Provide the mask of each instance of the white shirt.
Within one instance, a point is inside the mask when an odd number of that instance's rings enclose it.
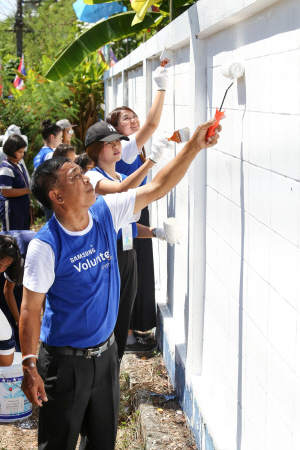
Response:
[[[7,341],[11,339],[12,337],[12,329],[6,317],[2,311],[0,309],[0,341]],[[0,355],[9,355],[13,353],[14,353],[14,346],[10,349],[4,350],[0,349]]]
[[[125,163],[130,164],[132,164],[135,160],[137,156],[140,152],[137,147],[136,138],[136,133],[129,136],[127,137],[131,140],[127,141],[125,140],[121,140],[122,148],[122,159]]]
[[[30,241],[25,262],[25,268],[23,284],[26,288],[39,293],[47,293],[54,281],[55,277],[55,256],[52,247],[47,243],[35,238]],[[109,194],[103,197],[111,213],[114,228],[117,234],[119,229],[128,224],[139,220],[140,216],[140,212],[133,214],[136,196],[136,189],[132,189],[127,192],[119,194]],[[89,211],[89,223],[86,229],[77,232],[73,232],[66,229],[57,221],[65,233],[72,236],[85,235],[90,231],[93,225],[93,219]]]
[[[104,175],[99,172],[95,170],[90,170],[84,174],[87,176],[88,176],[93,187],[95,189],[96,186],[98,182],[104,179],[107,179]],[[113,179],[108,173],[107,175],[111,181],[122,181],[121,175],[118,173],[116,173],[119,180],[117,180]],[[95,192],[96,198],[97,198],[101,195],[96,193]]]

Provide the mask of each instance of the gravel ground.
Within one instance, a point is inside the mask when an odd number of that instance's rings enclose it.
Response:
[[[126,367],[130,363],[130,377],[127,369],[122,366],[120,377],[121,391],[121,400],[118,435],[116,445],[116,450],[128,450],[145,449],[141,436],[140,430],[139,413],[134,410],[134,399],[137,392],[142,389],[153,393],[152,400],[163,433],[167,436],[168,445],[163,447],[176,450],[182,449],[189,450],[196,450],[195,442],[176,397],[168,376],[161,354],[156,354],[152,357],[148,358],[131,355],[126,355]],[[0,428],[0,450],[37,450],[38,407],[33,407],[33,413],[31,417],[24,420],[11,423],[1,423]]]

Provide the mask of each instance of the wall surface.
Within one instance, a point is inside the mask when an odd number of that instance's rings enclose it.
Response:
[[[299,237],[300,215],[300,2],[296,0],[202,0],[106,73],[106,112],[124,103],[135,110],[143,123],[155,95],[155,85],[152,81],[152,73],[159,64],[158,57],[165,45],[174,50],[174,60],[168,69],[169,81],[162,118],[153,139],[170,136],[174,130],[186,126],[193,132],[197,125],[214,115],[230,82],[222,76],[221,67],[225,61],[241,60],[245,61],[245,75],[229,90],[225,102],[226,116],[218,146],[200,153],[179,185],[167,197],[151,205],[151,222],[153,226],[162,226],[165,217],[175,216],[182,231],[181,243],[172,247],[163,242],[154,242],[156,293],[158,304],[159,337],[168,369],[197,441],[199,449],[240,450],[300,450],[300,263]],[[166,153],[153,172],[152,176],[178,153],[182,146],[177,145]]]

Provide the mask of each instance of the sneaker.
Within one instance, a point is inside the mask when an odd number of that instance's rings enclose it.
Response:
[[[139,331],[134,330],[133,332],[134,336],[136,339],[139,338],[143,339],[145,341],[150,340],[148,339],[153,338],[153,335],[152,331],[141,332]]]
[[[144,339],[138,338],[137,339],[135,343],[130,345],[126,345],[124,354],[133,353],[143,353],[143,354],[147,353],[151,353],[157,349],[157,343],[155,339],[151,340],[151,342],[143,340]]]

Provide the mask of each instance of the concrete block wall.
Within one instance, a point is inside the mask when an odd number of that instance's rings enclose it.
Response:
[[[112,68],[106,75],[106,112],[125,102],[137,112],[143,123],[155,95],[152,74],[158,64],[158,57],[164,45],[174,50],[175,59],[169,70],[169,82],[161,123],[153,139],[171,134],[173,130],[188,125],[193,133],[196,125],[214,115],[230,82],[221,75],[221,66],[226,60],[245,60],[245,76],[230,89],[224,105],[226,116],[220,141],[214,148],[201,152],[180,184],[166,197],[151,206],[151,224],[161,227],[165,217],[176,216],[182,231],[181,244],[171,247],[162,242],[153,241],[160,339],[168,369],[196,438],[199,449],[240,450],[295,450],[300,448],[299,420],[300,416],[300,252],[299,248],[300,194],[300,4],[298,0],[201,0],[171,24]],[[153,172],[152,176],[179,152],[182,146],[177,145],[166,153]]]

